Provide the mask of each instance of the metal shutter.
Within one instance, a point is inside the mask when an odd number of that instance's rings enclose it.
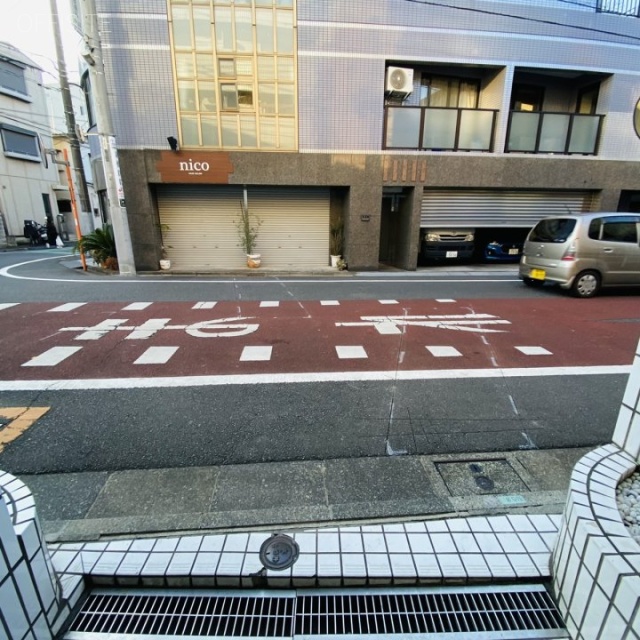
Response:
[[[472,228],[505,227],[533,227],[541,218],[551,215],[587,212],[591,210],[593,193],[586,191],[518,191],[451,189],[442,190],[425,190],[421,207],[421,227],[426,228],[445,227]]]
[[[238,219],[243,192],[241,187],[204,186],[159,186],[157,191],[159,215],[167,256],[176,270],[230,270],[246,268],[246,258],[240,245],[236,223]],[[256,251],[262,255],[262,267],[269,269],[304,270],[327,266],[329,259],[329,193],[327,189],[248,188],[248,201],[250,213],[261,219]]]

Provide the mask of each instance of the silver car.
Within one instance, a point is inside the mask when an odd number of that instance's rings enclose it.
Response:
[[[626,213],[599,213],[556,216],[543,219],[530,231],[525,242],[518,275],[528,286],[539,286],[546,282],[556,284],[565,289],[569,289],[574,296],[586,298],[596,295],[602,286],[640,285],[640,214]]]

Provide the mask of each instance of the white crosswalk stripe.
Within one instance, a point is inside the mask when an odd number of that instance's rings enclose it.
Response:
[[[240,361],[270,361],[272,354],[272,346],[245,346],[240,357]]]
[[[340,302],[337,300],[321,300],[320,302],[321,306],[339,306]]]
[[[138,365],[159,364],[166,364],[179,348],[180,347],[150,347],[133,363]]]
[[[143,310],[147,308],[153,304],[150,302],[136,302],[131,304],[121,309],[124,311]]]
[[[280,303],[279,301],[261,301],[259,306],[264,308],[273,307],[279,307]]]
[[[365,350],[362,346],[335,346],[338,358],[343,359],[364,359],[369,358]]]
[[[515,349],[516,349],[525,355],[552,355],[552,353],[546,349],[542,347],[538,346],[516,346]]]
[[[451,346],[426,346],[426,349],[435,357],[458,357],[462,355],[457,349]]]
[[[18,305],[21,303],[0,303],[0,310],[1,310],[7,309]]]
[[[48,310],[48,312],[68,312],[76,309],[87,304],[85,303],[67,303]]]
[[[83,347],[54,347],[21,365],[24,367],[46,367],[55,366],[81,350]]]
[[[213,301],[209,302],[202,301],[204,302],[198,302],[191,308],[194,309],[213,309],[217,303],[217,302]]]

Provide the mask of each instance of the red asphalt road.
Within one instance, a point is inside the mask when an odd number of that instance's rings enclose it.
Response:
[[[277,307],[261,307],[259,302],[218,302],[213,309],[192,309],[195,303],[157,302],[142,310],[123,310],[129,303],[88,303],[70,312],[51,312],[58,303],[27,303],[0,310],[0,380],[50,380],[109,378],[371,371],[630,365],[640,334],[640,306],[636,297],[578,300],[548,296],[548,298],[438,301],[432,300],[400,300],[391,305],[376,301],[342,301],[336,306],[324,306],[318,301],[284,301]],[[227,319],[227,324],[258,324],[258,329],[246,335],[223,335],[210,338],[214,324],[193,328],[193,324]],[[75,353],[55,366],[22,366],[54,347],[82,347]],[[150,347],[179,347],[166,364],[133,364]],[[108,331],[97,340],[77,340],[78,336],[97,324],[113,319],[125,320],[120,329]],[[165,327],[146,339],[126,339],[135,328],[152,319],[165,319]],[[240,361],[246,347],[272,347],[269,361]],[[335,346],[361,346],[369,357],[361,359],[339,359]],[[461,354],[457,357],[435,357],[426,347],[453,347]],[[366,317],[391,318],[384,325],[394,333],[380,333]],[[549,355],[524,355],[515,347],[542,347]],[[362,323],[366,326],[340,326],[336,323]],[[481,324],[487,320],[508,321],[496,324]],[[430,322],[430,326],[416,326],[415,321]],[[408,324],[398,324],[406,315]],[[450,328],[465,326],[471,331]],[[451,324],[463,320],[472,324]],[[221,335],[233,329],[219,329]]]

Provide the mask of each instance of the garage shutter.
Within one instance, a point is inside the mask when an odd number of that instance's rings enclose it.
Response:
[[[161,186],[157,189],[159,214],[167,253],[175,270],[230,270],[246,268],[246,258],[239,242],[237,227],[243,193],[241,187],[183,186]],[[325,189],[308,189],[248,188],[249,212],[261,220],[256,249],[262,256],[262,267],[266,269],[307,270],[327,266],[329,258],[329,192]]]
[[[587,212],[591,210],[594,193],[586,191],[519,191],[446,189],[444,190],[424,190],[421,211],[421,227],[465,227],[469,228],[496,227],[532,227],[542,218],[550,215]]]

